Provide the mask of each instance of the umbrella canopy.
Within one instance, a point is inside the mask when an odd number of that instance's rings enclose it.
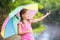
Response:
[[[17,8],[10,13],[9,14],[7,18],[5,20],[2,26],[1,30],[1,34],[4,39],[14,35],[18,33],[17,30],[17,25],[20,19],[18,21],[17,17],[20,18],[19,15],[20,10],[22,10],[24,8],[28,9],[30,17],[31,18],[33,18],[36,13],[37,13],[38,9],[38,4],[27,4],[29,5],[25,5],[17,7]]]

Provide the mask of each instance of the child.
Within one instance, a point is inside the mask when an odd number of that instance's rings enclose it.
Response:
[[[34,23],[35,23],[42,20],[48,16],[49,14],[50,16],[50,12],[48,13],[47,11],[46,15],[42,16],[41,18],[35,19],[30,21],[29,16],[28,12],[29,14],[28,9],[22,9],[20,12],[20,17],[21,19],[19,23],[18,24],[18,33],[21,37],[21,40],[36,40],[34,38],[32,29],[31,24]]]

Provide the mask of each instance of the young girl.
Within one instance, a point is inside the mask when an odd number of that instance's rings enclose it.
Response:
[[[21,40],[36,40],[34,38],[32,29],[31,24],[34,23],[35,23],[42,20],[47,17],[50,13],[51,12],[48,13],[47,11],[46,15],[45,15],[40,18],[36,19],[30,21],[29,16],[29,14],[28,9],[22,9],[20,12],[20,17],[21,19],[19,23],[18,24],[18,33],[21,37]]]

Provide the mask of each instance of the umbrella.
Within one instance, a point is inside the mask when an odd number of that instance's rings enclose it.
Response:
[[[12,36],[18,33],[17,30],[17,25],[19,21],[20,19],[19,15],[19,11],[23,9],[24,8],[28,9],[30,17],[31,18],[33,18],[36,13],[37,13],[38,9],[38,4],[27,4],[29,5],[25,5],[17,7],[17,8],[10,13],[9,13],[8,17],[7,17],[2,25],[1,32],[1,34],[4,39]],[[19,17],[19,20],[18,19]]]

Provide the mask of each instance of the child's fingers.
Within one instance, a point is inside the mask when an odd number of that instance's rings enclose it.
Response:
[[[49,10],[48,13],[51,13],[51,10]]]
[[[52,12],[47,12],[46,15],[50,15],[51,13]]]

